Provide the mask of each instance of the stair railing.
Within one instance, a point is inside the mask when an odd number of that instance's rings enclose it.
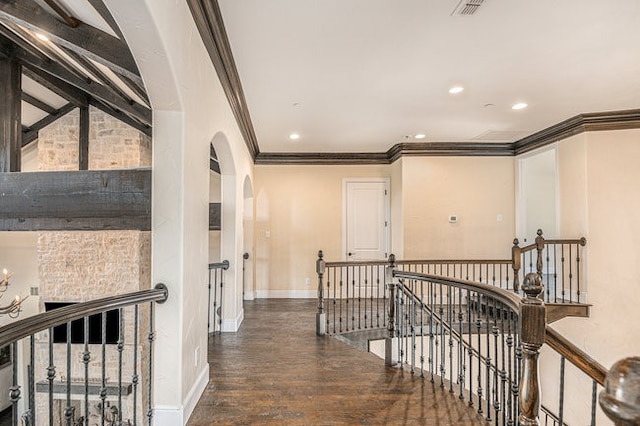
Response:
[[[217,263],[210,263],[208,266],[209,273],[208,280],[208,329],[210,334],[221,333],[223,326],[223,311],[224,289],[224,272],[229,269],[229,260],[225,260]]]
[[[0,348],[9,347],[12,366],[12,384],[8,390],[12,406],[12,424],[36,425],[47,424],[136,424],[151,423],[153,416],[153,357],[155,333],[155,304],[164,302],[168,297],[168,288],[159,283],[154,289],[73,304],[13,322],[0,328]],[[25,410],[19,412],[21,399]]]
[[[538,425],[541,413],[555,425],[565,425],[565,359],[592,381],[591,392],[584,395],[590,404],[589,425],[595,425],[598,387],[606,385],[600,396],[600,404],[607,415],[619,425],[640,425],[640,358],[627,359],[609,371],[546,324],[546,307],[540,296],[543,289],[541,277],[536,273],[528,273],[523,282],[524,298],[493,286],[444,277],[395,270],[390,267],[390,284],[389,335],[385,341],[385,360],[388,365],[396,365],[431,381],[473,407],[490,422],[499,425]],[[561,356],[560,376],[556,379],[560,389],[556,414],[541,405],[542,398],[538,358],[542,345],[546,345]],[[579,398],[574,388],[571,399]],[[552,372],[544,371],[547,378]]]
[[[585,237],[577,239],[545,239],[542,230],[538,229],[535,242],[520,248],[518,239],[514,239],[512,250],[512,260],[514,274],[514,290],[518,293],[520,280],[529,273],[536,272],[541,275],[545,290],[542,298],[549,303],[576,303],[584,302],[583,297],[584,285],[582,281],[584,262],[584,248],[587,242]]]
[[[386,327],[389,296],[385,283],[385,268],[392,264],[395,269],[483,283],[521,294],[520,283],[526,274],[536,272],[541,276],[546,290],[542,296],[546,303],[582,303],[583,287],[584,250],[586,238],[545,240],[542,230],[539,230],[535,243],[520,248],[518,239],[513,240],[512,259],[428,260],[399,260],[392,254],[388,260],[372,261],[349,261],[327,262],[321,249],[316,262],[316,270],[318,277],[318,297],[317,330],[318,335],[345,333]]]

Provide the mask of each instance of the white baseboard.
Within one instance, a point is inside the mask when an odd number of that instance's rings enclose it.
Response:
[[[317,299],[317,290],[257,290],[256,293],[256,298],[274,298],[297,299],[301,298],[308,299]]]
[[[173,426],[184,425],[183,414],[183,407],[168,406],[156,405],[154,409],[153,426]]]
[[[153,426],[177,426],[186,424],[209,381],[209,364],[207,363],[189,392],[181,407],[156,405],[154,409]]]
[[[209,372],[209,364],[205,362],[205,365],[202,371],[199,375],[196,381],[189,392],[183,404],[184,408],[184,412],[183,416],[184,420],[184,425],[190,417],[194,410],[196,405],[207,386],[210,377]]]
[[[255,296],[253,291],[249,292],[245,292],[244,295],[244,300],[254,300]]]
[[[235,319],[226,319],[222,321],[221,328],[221,332],[237,332],[244,318],[244,311],[243,308]]]

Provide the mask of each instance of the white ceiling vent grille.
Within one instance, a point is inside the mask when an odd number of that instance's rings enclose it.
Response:
[[[482,4],[484,0],[461,0],[456,7],[452,13],[452,15],[473,15],[478,9]]]

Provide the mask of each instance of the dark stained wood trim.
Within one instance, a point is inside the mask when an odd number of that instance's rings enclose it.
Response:
[[[79,108],[79,153],[78,162],[79,170],[89,170],[89,141],[90,119],[90,111],[88,106],[84,106]]]
[[[25,92],[22,92],[21,96],[22,100],[31,105],[49,114],[55,114],[57,110],[53,107],[42,101],[32,96]]]
[[[640,109],[635,109],[631,110],[623,110],[580,114],[519,140],[514,143],[514,152],[516,156],[556,142],[587,131],[599,131],[633,129],[640,128]]]
[[[251,156],[255,160],[260,151],[240,80],[229,43],[219,5],[217,0],[187,0],[191,12],[202,39],[211,59],[242,135]]]
[[[356,165],[379,164],[390,164],[386,153],[291,153],[267,153],[261,152],[256,157],[254,161],[256,165],[274,165],[281,164],[304,165]]]
[[[221,203],[209,203],[209,230],[217,231],[221,230]]]
[[[45,230],[107,230],[128,229],[151,230],[151,169],[135,169],[129,170],[46,172],[0,173],[0,230],[26,231]]]
[[[0,64],[0,172],[16,172],[21,170],[21,139],[22,135],[21,112],[21,66],[17,61],[12,58],[1,58]]]
[[[24,147],[38,138],[38,132],[43,128],[54,122],[67,114],[77,107],[70,103],[59,109],[53,114],[47,116],[32,125],[23,131],[22,140],[22,147]]]
[[[23,74],[34,81],[48,89],[77,107],[87,105],[88,101],[88,96],[79,89],[35,67],[31,68],[28,65],[23,68]]]
[[[513,144],[509,143],[488,143],[466,142],[423,142],[421,143],[400,143],[395,145],[386,153],[389,163],[393,163],[398,159],[405,156],[513,156]]]
[[[151,125],[151,110],[148,108],[139,104],[130,104],[106,87],[96,83],[90,83],[77,77],[58,64],[50,61],[41,61],[35,56],[21,48],[16,47],[13,52],[16,58],[30,68],[36,68],[73,86],[91,96],[103,102],[108,104],[114,108],[132,116],[139,120],[146,125]]]
[[[125,41],[112,36],[98,29],[80,22],[77,27],[72,28],[57,19],[33,0],[5,0],[0,2],[0,19],[18,24],[32,31],[45,33],[53,42],[66,47],[99,62],[120,74],[124,74],[136,80],[140,79],[139,72],[134,59]]]

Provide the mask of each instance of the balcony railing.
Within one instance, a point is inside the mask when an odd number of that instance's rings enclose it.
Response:
[[[153,289],[74,304],[13,322],[0,328],[0,348],[9,346],[12,365],[12,383],[9,390],[12,407],[12,425],[87,425],[91,424],[112,425],[151,424],[153,414],[153,355],[155,304],[164,302],[168,296],[168,290],[162,283]]]

